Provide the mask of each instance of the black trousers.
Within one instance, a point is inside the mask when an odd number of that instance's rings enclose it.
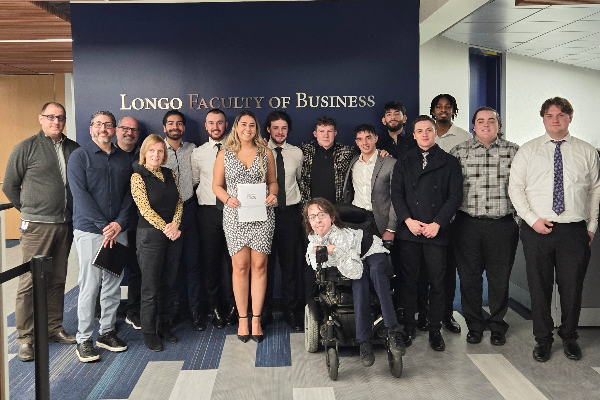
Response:
[[[155,228],[138,228],[137,235],[138,262],[142,273],[141,296],[141,324],[143,333],[155,333],[157,318],[161,322],[170,322],[174,311],[174,304],[177,293],[176,288],[179,262],[181,257],[183,241],[182,237],[174,241],[167,238],[163,232]]]
[[[199,268],[199,249],[198,228],[195,217],[197,212],[198,205],[195,195],[184,203],[181,223],[180,228],[182,232],[181,238],[183,242],[179,268],[179,307],[178,312],[180,316],[187,314],[181,305],[187,302],[191,311],[197,310],[202,296],[201,278]]]
[[[302,217],[300,204],[294,204],[286,207],[282,210],[275,208],[275,229],[272,244],[271,253],[268,257],[267,274],[267,285],[263,309],[267,312],[272,312],[273,308],[273,300],[274,272],[276,264],[276,259],[278,256],[282,279],[282,284],[283,306],[286,311],[296,311],[298,308],[298,275],[300,266],[299,259],[299,254],[302,243],[303,228],[302,223]]]
[[[450,244],[448,247],[447,245],[446,269],[444,277],[444,288],[445,304],[443,318],[450,318],[453,314],[453,306],[456,288],[456,282],[457,266],[454,252],[453,248]]]
[[[390,255],[394,269],[395,277],[390,280],[390,285],[394,290],[393,299],[396,309],[400,308],[404,308],[402,301],[403,274],[402,259],[400,248],[400,240],[394,238],[394,242],[390,251]],[[428,293],[429,289],[426,271],[426,268],[421,268],[417,286],[417,307],[419,314],[427,315],[428,309]]]
[[[429,287],[429,309],[427,315],[428,325],[430,331],[439,331],[441,328],[445,305],[444,290],[444,278],[446,266],[447,245],[441,245],[401,240],[401,253],[403,261],[403,284],[402,297],[405,314],[405,324],[410,325],[416,325],[414,316],[417,311],[417,288],[420,271],[422,266],[426,269]]]
[[[197,213],[197,219],[199,228],[199,235],[203,261],[201,269],[206,288],[208,300],[211,309],[214,308],[222,309],[220,298],[225,298],[230,305],[235,305],[231,283],[232,275],[232,269],[231,258],[228,254],[226,241],[223,226],[223,212],[215,206],[207,205],[199,205]],[[225,257],[225,263],[222,262]]]
[[[561,323],[559,332],[562,337],[576,337],[581,307],[583,284],[591,253],[586,223],[582,222],[562,224],[554,223],[550,234],[545,235],[537,233],[526,223],[521,224],[521,235],[526,263],[526,268],[529,288],[531,296],[533,323],[533,332],[537,341],[552,340],[554,326],[554,322],[551,316],[551,302],[555,271],[561,306]]]
[[[474,218],[463,212],[459,211],[453,224],[452,242],[460,279],[461,298],[463,314],[469,330],[483,332],[487,326],[492,331],[507,332],[509,325],[503,320],[508,309],[509,281],[517,249],[519,232],[518,225],[511,214],[498,219],[484,218]],[[488,282],[490,317],[486,320],[483,315],[482,308],[483,276],[485,270]]]
[[[128,250],[130,253],[126,262],[125,268],[127,269],[128,293],[128,298],[126,308],[127,313],[130,313],[139,316],[140,314],[141,300],[141,271],[138,264],[136,242],[136,229],[127,231],[128,243]]]

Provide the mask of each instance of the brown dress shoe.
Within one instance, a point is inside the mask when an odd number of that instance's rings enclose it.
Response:
[[[56,342],[64,344],[74,344],[76,343],[76,339],[75,335],[71,335],[67,333],[64,329],[61,330],[53,334],[49,335],[49,339],[48,337],[49,342]]]
[[[33,361],[34,359],[34,353],[33,344],[27,343],[22,343],[24,344],[19,344],[17,358],[21,361]]]

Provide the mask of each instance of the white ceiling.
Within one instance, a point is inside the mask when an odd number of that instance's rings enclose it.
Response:
[[[600,70],[600,5],[552,6],[515,6],[515,0],[492,0],[475,11],[445,31],[442,35],[447,38],[481,48],[523,55],[592,69]]]

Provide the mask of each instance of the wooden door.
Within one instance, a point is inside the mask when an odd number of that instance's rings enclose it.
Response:
[[[0,183],[4,178],[7,161],[15,145],[26,138],[38,133],[40,129],[38,118],[42,107],[46,102],[56,101],[65,105],[65,93],[64,74],[56,74],[54,75],[0,75],[0,120]],[[6,210],[6,239],[19,239],[20,214],[16,209]],[[4,193],[0,191],[0,202],[8,202]]]

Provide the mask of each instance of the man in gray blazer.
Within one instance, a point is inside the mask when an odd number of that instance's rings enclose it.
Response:
[[[381,157],[376,148],[377,136],[372,125],[364,124],[355,127],[355,141],[360,150],[361,154],[353,158],[345,178],[343,194],[345,203],[351,204],[365,211],[366,221],[359,226],[370,231],[380,237],[385,241],[394,239],[397,221],[395,212],[391,204],[391,180],[396,160],[391,157]]]

